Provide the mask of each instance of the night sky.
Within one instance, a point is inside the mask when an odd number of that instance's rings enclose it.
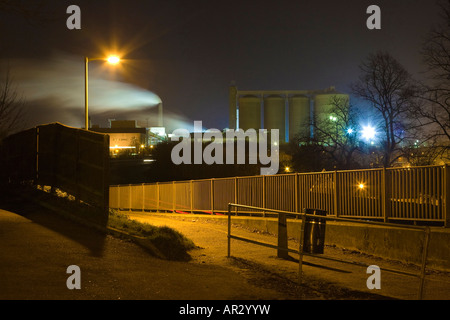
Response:
[[[361,0],[229,1],[111,0],[67,1],[44,1],[36,17],[25,19],[21,13],[0,11],[0,50],[3,70],[8,64],[18,91],[26,101],[27,117],[23,123],[28,127],[57,121],[71,126],[80,127],[84,126],[84,57],[101,57],[110,52],[118,52],[126,60],[118,67],[107,66],[101,61],[90,62],[90,112],[92,123],[107,127],[108,119],[137,119],[140,125],[154,125],[157,119],[154,106],[160,98],[163,102],[165,124],[169,132],[181,127],[192,128],[194,120],[201,120],[206,128],[222,129],[228,126],[228,89],[231,81],[235,81],[239,90],[303,90],[324,89],[334,85],[338,91],[349,93],[349,84],[357,80],[359,63],[371,53],[381,50],[389,51],[414,77],[420,77],[424,68],[421,63],[420,50],[424,36],[438,19],[438,9],[433,1],[380,0],[372,1]],[[66,28],[67,6],[77,4],[81,9],[81,30],[70,30]],[[381,30],[370,30],[366,28],[367,6],[375,4],[381,8]],[[32,4],[39,1],[23,1]]]

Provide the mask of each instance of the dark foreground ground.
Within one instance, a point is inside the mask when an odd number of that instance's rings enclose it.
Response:
[[[144,299],[148,300],[223,299],[276,299],[282,297],[279,293],[249,284],[244,278],[232,270],[213,265],[168,261],[152,257],[145,249],[129,241],[112,237],[60,217],[51,211],[26,203],[22,203],[14,211],[0,209],[0,299],[37,299],[42,300],[77,299],[124,300]],[[70,265],[76,265],[81,268],[81,290],[69,290],[65,284],[70,274],[65,272]]]
[[[268,301],[325,300],[390,300],[392,295],[361,291],[313,274],[306,276],[301,286],[296,281],[296,262],[277,259],[273,251],[264,253],[269,263],[262,263],[257,257],[261,252],[242,246],[233,243],[232,259],[226,257],[225,229],[223,225],[198,220],[139,215],[133,217],[157,225],[166,225],[174,227],[196,242],[199,248],[191,251],[192,260],[188,262],[167,261],[153,257],[143,248],[129,241],[113,237],[61,217],[53,212],[15,196],[0,198],[0,300],[152,300],[189,301],[212,300],[225,301],[250,300]],[[68,289],[66,283],[69,276],[66,269],[72,265],[80,266],[81,273],[81,289]],[[335,271],[337,276],[344,275],[351,277],[345,269],[327,268]],[[362,270],[359,278],[368,278]],[[239,229],[240,232],[256,233]]]

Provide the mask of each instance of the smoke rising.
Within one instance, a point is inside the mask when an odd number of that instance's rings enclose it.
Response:
[[[59,55],[46,60],[30,59],[18,59],[3,61],[1,71],[4,75],[5,68],[9,67],[15,88],[25,101],[26,127],[47,123],[58,122],[75,127],[84,127],[85,89],[84,58]],[[106,128],[109,119],[124,120],[137,120],[141,126],[156,126],[158,120],[157,105],[162,102],[160,97],[149,90],[121,81],[117,72],[114,77],[102,61],[89,62],[89,115],[92,123]],[[174,127],[184,126],[189,121],[164,109],[164,125]]]

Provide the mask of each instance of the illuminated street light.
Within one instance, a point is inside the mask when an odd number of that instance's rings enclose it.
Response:
[[[375,128],[374,128],[369,125],[362,127],[362,137],[366,140],[370,140],[375,138],[376,133]]]
[[[121,59],[117,56],[113,55],[111,56],[110,56],[106,59],[108,63],[112,64],[116,64],[120,62]]]
[[[89,61],[100,60],[105,60],[109,63],[111,64],[115,64],[119,63],[121,59],[118,56],[112,55],[106,58],[91,58],[85,57],[85,129],[89,131],[89,126],[88,105],[88,65]]]

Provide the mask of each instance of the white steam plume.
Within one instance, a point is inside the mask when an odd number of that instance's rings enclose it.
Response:
[[[4,61],[1,65],[2,69],[9,67],[11,76],[16,90],[25,100],[29,120],[32,126],[43,123],[33,123],[37,121],[52,122],[61,122],[68,125],[79,127],[83,126],[85,77],[84,70],[84,58],[75,58],[64,56],[58,56],[48,60],[26,59],[19,59]],[[101,77],[98,71],[102,61],[89,63],[89,114],[94,116],[98,114],[105,116],[111,111],[118,115],[129,113],[145,117],[145,112],[162,102],[160,97],[151,91],[126,83]],[[0,71],[4,74],[4,70]]]

